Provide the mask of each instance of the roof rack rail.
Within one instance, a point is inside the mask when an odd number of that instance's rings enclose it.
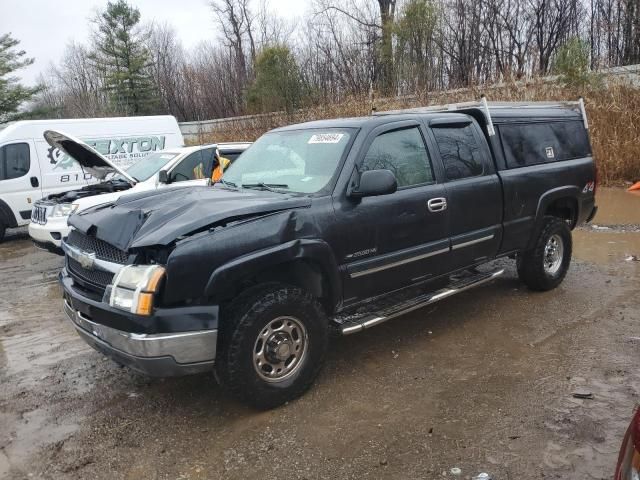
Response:
[[[578,109],[582,116],[585,128],[589,129],[583,98],[581,97],[576,101],[544,101],[492,102],[488,102],[484,94],[479,101],[472,101],[430,106],[396,110],[382,111],[372,113],[372,115],[381,116],[386,115],[406,113],[430,113],[463,110],[473,108],[481,109],[485,115],[487,122],[487,131],[490,136],[496,135],[490,111],[493,108],[571,108]]]

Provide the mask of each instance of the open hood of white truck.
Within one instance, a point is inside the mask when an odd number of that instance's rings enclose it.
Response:
[[[104,180],[107,175],[117,173],[133,185],[137,183],[135,179],[87,144],[67,134],[52,130],[48,130],[44,132],[44,137],[48,144],[53,147],[59,149],[74,159],[89,173],[99,180]]]

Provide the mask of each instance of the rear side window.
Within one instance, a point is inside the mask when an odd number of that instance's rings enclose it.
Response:
[[[480,176],[484,173],[484,169],[480,147],[474,133],[472,125],[468,125],[457,127],[434,127],[432,130],[434,134],[445,169],[445,174],[448,180],[455,180],[470,177]]]
[[[28,173],[30,169],[30,154],[29,145],[26,143],[17,143],[6,145],[0,148],[0,181],[22,177]]]
[[[591,151],[587,133],[581,121],[557,122],[502,125],[498,127],[508,168],[515,168],[538,164],[586,157],[591,155]]]
[[[398,187],[405,187],[433,182],[433,174],[424,142],[421,133],[417,127],[410,128],[383,133],[374,139],[364,159],[362,170],[388,169],[396,176]]]

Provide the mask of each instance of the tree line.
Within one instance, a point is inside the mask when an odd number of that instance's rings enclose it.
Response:
[[[375,93],[384,97],[471,86],[566,71],[582,73],[606,67],[640,63],[640,3],[633,0],[311,0],[305,18],[295,24],[273,10],[277,3],[264,0],[211,0],[210,7],[217,37],[187,51],[172,26],[146,23],[136,6],[120,0],[108,3],[104,11],[92,20],[93,34],[89,44],[69,44],[61,61],[42,73],[39,88],[22,93],[32,98],[27,116],[83,117],[171,113],[182,121],[199,120],[270,111],[291,110]],[[0,52],[0,79],[3,72]],[[3,85],[0,81],[0,106]]]

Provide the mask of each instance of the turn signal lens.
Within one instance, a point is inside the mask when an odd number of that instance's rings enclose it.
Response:
[[[160,267],[157,268],[150,274],[147,286],[147,290],[151,292],[156,292],[159,287],[161,281],[164,276],[165,272],[164,268]]]
[[[152,313],[153,305],[153,294],[149,293],[140,293],[138,299],[136,313],[140,315],[149,315]]]

